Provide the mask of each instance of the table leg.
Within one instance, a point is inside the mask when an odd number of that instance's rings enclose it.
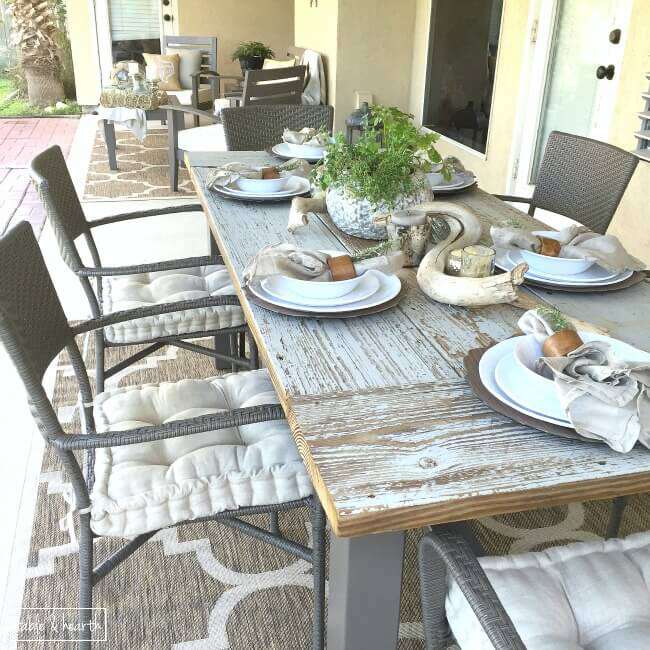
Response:
[[[109,168],[114,171],[118,169],[116,157],[116,141],[114,123],[108,120],[103,120],[103,132],[108,154]]]
[[[398,641],[400,602],[404,545],[404,532],[396,532],[346,539],[338,538],[332,533],[330,544],[330,557],[327,644],[328,650],[395,650]]]

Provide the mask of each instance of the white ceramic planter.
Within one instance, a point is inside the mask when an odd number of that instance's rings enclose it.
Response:
[[[352,197],[344,190],[337,188],[329,188],[326,195],[326,202],[328,213],[336,225],[345,233],[365,239],[382,240],[387,239],[388,235],[385,226],[372,223],[376,214],[405,209],[431,200],[431,190],[426,187],[414,195],[401,197],[394,206],[390,207],[386,204],[372,205],[367,199],[357,199]]]

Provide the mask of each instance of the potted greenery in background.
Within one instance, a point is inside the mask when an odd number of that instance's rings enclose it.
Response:
[[[342,134],[337,134],[332,144],[328,146],[323,164],[315,171],[315,181],[326,193],[326,201],[328,212],[336,225],[347,234],[369,239],[386,239],[386,226],[372,222],[376,214],[410,207],[430,199],[431,191],[426,181],[425,173],[443,160],[435,147],[439,134],[421,131],[412,121],[413,116],[391,107],[374,106],[367,119],[367,126],[356,143],[348,144]]]
[[[270,59],[274,58],[274,52],[267,46],[260,42],[253,41],[241,42],[232,54],[232,61],[239,60],[240,65],[243,73],[247,70],[253,70],[262,69],[265,59]]]

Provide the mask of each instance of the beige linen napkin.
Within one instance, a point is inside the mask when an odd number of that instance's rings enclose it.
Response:
[[[626,270],[640,271],[645,269],[646,265],[636,258],[628,254],[616,236],[610,235],[602,235],[589,231],[586,227],[573,225],[558,231],[558,238],[561,244],[560,257],[590,260],[596,262],[610,272],[620,273]],[[539,238],[532,234],[521,229],[491,226],[490,231],[494,245],[498,248],[517,248],[537,252],[539,248]]]
[[[542,358],[542,360],[552,372],[560,401],[577,433],[587,438],[603,441],[614,450],[623,453],[630,451],[637,441],[650,449],[650,398],[647,391],[650,386],[650,364],[630,364],[615,358],[607,342],[595,341],[583,345],[565,357]]]
[[[268,246],[260,250],[243,271],[244,282],[249,283],[254,279],[259,279],[273,275],[284,275],[292,278],[319,282],[332,281],[327,261],[332,256],[321,251],[300,249],[289,243],[282,243]],[[396,273],[403,266],[404,258],[402,251],[362,260],[354,263],[357,275],[361,275],[365,272],[372,269],[378,270],[388,274]]]
[[[329,141],[329,137],[327,133],[311,128],[306,127],[298,131],[292,130],[285,128],[283,134],[283,141],[290,144],[314,146],[323,146],[327,145]]]
[[[257,179],[262,179],[262,167],[238,162],[231,162],[215,168],[210,171],[206,180],[207,189],[212,189],[216,186],[223,187],[229,185],[240,178]],[[295,158],[278,165],[267,165],[276,167],[280,173],[286,176],[290,175],[295,176],[308,177],[310,173],[311,168],[308,162],[301,159]]]

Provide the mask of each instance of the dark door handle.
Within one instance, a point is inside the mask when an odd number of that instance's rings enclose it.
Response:
[[[596,73],[597,78],[601,80],[607,78],[605,79],[611,80],[614,78],[615,70],[615,66],[611,64],[606,67],[602,65],[597,68]]]
[[[164,14],[163,17],[164,21],[168,22],[172,20],[171,15],[167,14]]]

